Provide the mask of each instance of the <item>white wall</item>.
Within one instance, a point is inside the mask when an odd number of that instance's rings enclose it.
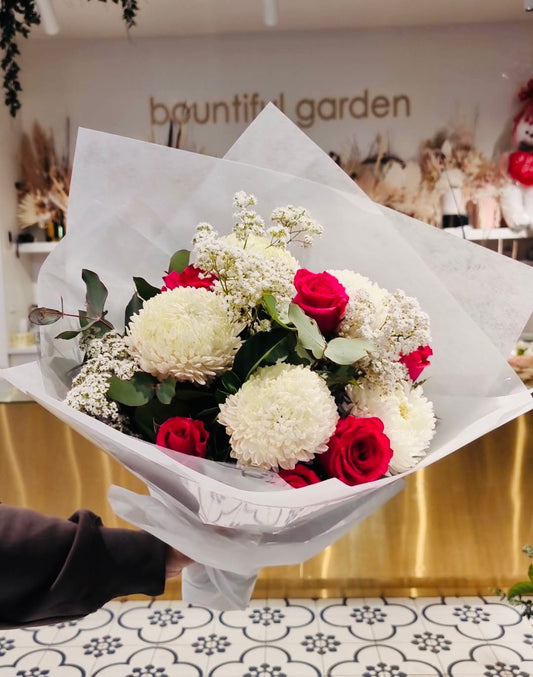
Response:
[[[363,154],[367,153],[377,132],[389,133],[392,150],[405,158],[415,155],[420,142],[445,124],[463,123],[475,127],[478,145],[489,154],[512,115],[518,86],[533,73],[533,25],[529,22],[514,24],[333,33],[237,35],[217,38],[139,39],[121,40],[93,41],[29,40],[23,51],[23,124],[28,128],[34,119],[55,130],[58,142],[63,142],[64,118],[69,115],[74,129],[80,125],[147,140],[153,131],[157,142],[166,139],[166,127],[150,127],[149,97],[170,107],[179,101],[195,102],[230,101],[236,95],[257,93],[264,99],[277,98],[281,91],[285,96],[285,112],[296,121],[295,105],[301,98],[354,97],[368,89],[371,96],[403,94],[409,96],[412,114],[355,120],[348,115],[342,120],[319,121],[305,131],[324,149],[343,151],[356,139]],[[189,125],[189,138],[212,155],[222,155],[245,127],[244,123]]]
[[[407,159],[416,154],[419,143],[445,125],[465,124],[476,129],[476,144],[489,155],[501,135],[510,127],[518,87],[533,74],[533,28],[531,23],[467,26],[326,33],[280,33],[180,39],[134,39],[94,41],[30,40],[24,43],[21,78],[23,89],[20,122],[29,131],[34,120],[54,131],[58,150],[65,149],[65,117],[70,116],[73,146],[78,125],[137,138],[165,142],[167,126],[150,125],[150,97],[170,107],[181,101],[196,102],[231,101],[235,95],[250,97],[255,91],[265,100],[285,95],[285,112],[297,122],[296,105],[300,99],[351,98],[369,91],[370,96],[404,94],[410,99],[410,117],[404,115],[355,119],[346,114],[342,120],[319,120],[305,130],[323,149],[345,152],[355,139],[365,156],[378,132],[389,135],[392,151]],[[30,300],[31,276],[6,248],[7,231],[15,225],[14,158],[17,130],[3,109],[0,113],[0,141],[4,150],[0,171],[2,273],[7,289],[7,329],[0,311],[0,333],[14,331]],[[227,123],[189,124],[187,134],[188,140],[212,155],[222,155],[246,127],[244,121]]]
[[[31,270],[27,268],[29,262],[25,262],[15,257],[15,246],[9,244],[8,235],[9,230],[16,236],[16,215],[17,199],[14,185],[18,175],[17,164],[18,141],[20,130],[20,121],[15,121],[10,117],[6,108],[2,106],[0,110],[0,147],[2,151],[2,158],[0,164],[0,367],[8,366],[7,348],[10,334],[18,330],[19,320],[26,314],[31,302]]]

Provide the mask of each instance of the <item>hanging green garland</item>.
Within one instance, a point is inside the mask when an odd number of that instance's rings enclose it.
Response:
[[[21,106],[19,99],[19,94],[22,90],[19,78],[20,68],[16,60],[20,53],[17,42],[18,36],[28,37],[32,26],[41,24],[40,17],[34,0],[0,0],[0,48],[5,53],[0,64],[4,75],[3,84],[5,95],[5,104],[9,109],[11,116],[15,117],[18,110]],[[128,29],[135,25],[135,19],[138,9],[137,0],[110,0],[115,4],[122,4],[123,19]],[[99,0],[104,3],[108,0]]]

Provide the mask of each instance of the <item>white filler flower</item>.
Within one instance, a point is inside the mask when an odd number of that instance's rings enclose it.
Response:
[[[414,466],[424,456],[435,431],[435,419],[432,403],[424,396],[420,387],[408,388],[399,388],[391,394],[383,395],[380,391],[357,386],[348,386],[347,391],[354,405],[350,413],[356,416],[376,416],[383,422],[385,435],[389,438],[393,452],[393,456],[388,469],[394,474],[403,472]]]
[[[208,290],[190,287],[179,287],[159,294],[145,302],[143,308],[131,320],[126,341],[132,355],[138,362],[141,369],[148,372],[162,380],[170,376],[180,381],[189,381],[204,385],[214,377],[230,368],[241,341],[238,337],[239,328],[231,322],[219,297]]]
[[[242,387],[238,392],[230,396],[220,407],[219,421],[231,437],[232,455],[241,465],[275,469],[279,467],[292,470],[298,461],[309,461],[317,454],[326,450],[328,441],[336,427],[338,416],[335,402],[322,378],[305,366],[282,364],[260,368]]]

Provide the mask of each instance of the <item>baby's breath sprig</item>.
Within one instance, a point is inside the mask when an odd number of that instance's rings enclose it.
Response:
[[[267,229],[267,235],[270,237],[272,246],[285,248],[291,243],[297,243],[304,247],[312,245],[315,238],[320,237],[323,233],[323,227],[318,223],[312,219],[309,213],[305,208],[288,205],[288,206],[276,208],[271,215],[271,221],[278,224]]]

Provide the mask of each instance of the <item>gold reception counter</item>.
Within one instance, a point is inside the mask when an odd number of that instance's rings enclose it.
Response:
[[[521,551],[522,546],[533,542],[533,416],[530,412],[435,464],[410,476],[404,490],[339,541],[312,559],[297,566],[266,568],[262,571],[254,593],[255,597],[319,597],[397,595],[409,596],[491,594],[495,587],[504,587],[526,577],[528,559]],[[140,492],[145,491],[144,485],[103,452],[34,403],[0,404],[0,501],[66,517],[79,508],[87,508],[99,513],[107,526],[125,525],[111,511],[106,498],[109,485],[115,484]],[[180,598],[178,580],[167,586],[164,598]]]

